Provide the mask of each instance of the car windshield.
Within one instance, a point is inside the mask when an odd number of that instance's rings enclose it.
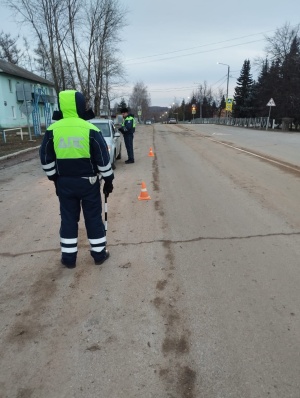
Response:
[[[96,123],[91,123],[101,130],[102,135],[104,136],[102,137],[110,137],[111,134],[110,133],[109,127],[108,123],[94,122]]]

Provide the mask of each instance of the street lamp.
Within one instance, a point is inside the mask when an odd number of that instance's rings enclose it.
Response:
[[[229,81],[230,67],[229,65],[224,63],[218,62],[216,63],[219,64],[224,65],[228,67],[227,78],[227,86],[226,97],[226,101],[227,103],[228,95]]]

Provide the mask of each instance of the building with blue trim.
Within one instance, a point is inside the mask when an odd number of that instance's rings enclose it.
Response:
[[[29,118],[30,125],[35,125],[35,134],[39,130],[38,126],[48,126],[51,122],[53,110],[57,108],[57,96],[52,82],[22,68],[16,65],[0,59],[0,130],[5,129],[19,127],[26,127],[28,123],[26,112],[22,113],[20,109],[27,108],[31,110]]]

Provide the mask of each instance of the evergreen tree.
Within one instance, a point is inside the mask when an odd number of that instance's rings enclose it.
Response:
[[[299,119],[300,113],[299,109],[300,101],[300,57],[299,38],[295,37],[292,42],[289,53],[286,56],[281,68],[282,74],[282,89],[280,101],[280,109],[283,117],[290,117],[294,118]]]
[[[255,88],[256,104],[256,117],[267,117],[269,110],[267,104],[272,97],[276,105],[272,111],[272,118],[282,118],[281,111],[281,99],[283,87],[282,76],[281,63],[279,59],[277,59],[272,61],[272,62],[269,68],[267,60],[264,66],[263,64],[262,70]]]
[[[234,98],[235,104],[233,112],[233,116],[241,118],[250,117],[254,116],[254,105],[253,88],[254,82],[252,78],[250,60],[245,60],[242,68],[240,76],[237,80],[237,86],[235,90]]]
[[[185,112],[186,106],[185,99],[183,99],[181,103],[181,105],[179,109],[178,110],[178,114],[179,112],[178,116],[179,120],[185,120]]]
[[[275,94],[271,92],[271,88],[269,85],[269,81],[270,69],[268,59],[262,62],[262,67],[258,79],[253,88],[253,94],[255,106],[255,117],[262,117],[266,116],[266,105],[270,99]]]
[[[209,118],[211,114],[210,110],[210,105],[206,96],[204,96],[202,102],[202,117],[205,118]],[[200,104],[199,105],[200,107]]]
[[[186,119],[188,120],[192,120],[193,118],[193,116],[196,117],[196,115],[192,115],[192,106],[193,104],[197,104],[197,102],[195,94],[193,93],[190,100],[186,105]]]
[[[123,108],[127,108],[127,105],[124,98],[122,98],[118,106],[118,109],[121,110]]]
[[[215,117],[215,116],[217,113],[217,106],[215,100],[212,102],[211,111],[211,116],[209,117]]]
[[[219,106],[218,109],[218,117],[221,117],[222,111],[223,110],[225,109],[226,105],[225,96],[223,95]]]

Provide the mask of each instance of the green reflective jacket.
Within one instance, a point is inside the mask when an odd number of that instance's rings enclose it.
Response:
[[[40,150],[40,157],[43,168],[49,179],[55,180],[59,176],[86,177],[95,176],[100,173],[104,179],[113,179],[114,177],[111,167],[107,145],[100,131],[97,127],[83,119],[85,112],[85,100],[82,94],[74,90],[67,90],[59,93],[59,107],[63,118],[49,126],[45,134]]]

